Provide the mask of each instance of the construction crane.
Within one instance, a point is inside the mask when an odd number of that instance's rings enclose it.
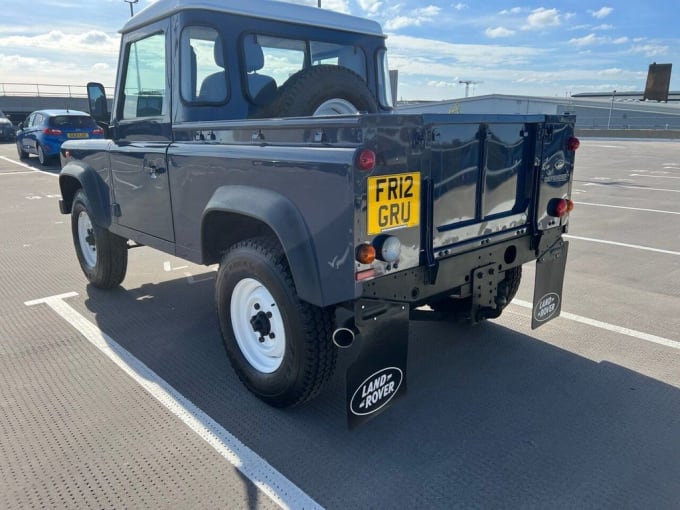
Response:
[[[473,86],[473,93],[474,91],[474,85],[483,83],[482,81],[464,80],[459,80],[458,84],[465,84],[465,95],[466,99],[469,95],[470,84],[471,85]]]

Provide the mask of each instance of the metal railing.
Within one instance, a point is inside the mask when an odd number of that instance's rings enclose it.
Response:
[[[0,96],[46,97],[58,97],[81,98],[87,97],[87,89],[85,85],[54,84],[18,83],[14,82],[0,82]],[[112,96],[113,92],[113,87],[105,87],[107,94]]]

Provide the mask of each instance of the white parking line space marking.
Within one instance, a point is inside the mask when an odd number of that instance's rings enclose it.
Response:
[[[678,256],[680,256],[680,252],[673,251],[660,249],[644,246],[624,243],[591,238],[572,235],[568,234],[564,236],[565,238],[584,241],[618,246],[647,251]]]
[[[608,204],[590,203],[575,201],[574,203],[578,205],[582,205],[598,207],[612,208],[629,210],[645,212],[651,212],[656,213],[676,215],[680,215],[680,212],[676,211],[670,211],[653,209],[639,208],[623,206],[611,205]]]
[[[31,172],[14,172],[17,173],[40,173],[56,177],[60,175],[50,172],[41,170],[11,159],[5,156],[0,156],[0,159],[18,166],[31,170]]]
[[[613,184],[606,184],[591,182],[587,182],[582,185],[587,186],[602,186],[622,188],[639,190],[650,191],[656,191],[669,192],[680,193],[680,190],[669,189],[659,188],[652,188],[644,186],[636,186]]]
[[[171,386],[163,379],[64,301],[68,298],[78,296],[75,292],[63,294],[25,302],[26,307],[45,303],[142,387],[242,473],[256,486],[282,508],[322,509],[320,505],[258,455]]]
[[[650,178],[676,179],[680,179],[680,176],[675,176],[659,175],[639,174],[634,173],[629,175],[632,177],[641,176],[643,177]]]
[[[584,324],[601,329],[617,333],[638,339],[676,349],[680,351],[680,341],[673,340],[624,327],[585,317],[567,312],[562,311],[559,317]],[[524,308],[533,309],[532,303],[518,299],[513,299],[511,303]]]

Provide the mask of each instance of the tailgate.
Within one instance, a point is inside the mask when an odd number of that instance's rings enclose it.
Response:
[[[435,253],[445,248],[450,254],[490,242],[495,242],[531,231],[560,226],[544,214],[548,202],[555,197],[562,198],[570,191],[572,157],[570,162],[564,150],[566,141],[573,132],[573,126],[562,122],[546,123],[547,116],[527,116],[495,117],[493,121],[470,123],[433,123],[428,128],[430,144],[426,157],[429,161],[429,175],[423,187],[430,187],[431,245]]]

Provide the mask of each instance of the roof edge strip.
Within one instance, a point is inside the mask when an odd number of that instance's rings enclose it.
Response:
[[[298,24],[321,27],[383,37],[387,37],[377,22],[345,14],[308,6],[273,0],[250,0],[246,3],[242,0],[159,0],[145,8],[132,18],[121,28],[120,33],[124,34],[172,15],[185,10],[207,10],[273,20],[280,20]]]

